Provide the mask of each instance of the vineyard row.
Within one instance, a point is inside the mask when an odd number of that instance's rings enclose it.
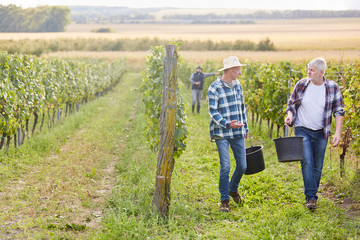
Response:
[[[33,57],[29,55],[9,54],[0,54],[0,71],[1,76],[0,87],[0,129],[2,136],[0,143],[0,150],[7,138],[6,145],[8,149],[12,136],[14,136],[16,147],[16,133],[22,133],[22,139],[19,143],[24,141],[26,133],[29,138],[29,132],[28,128],[30,117],[34,116],[32,131],[33,134],[38,122],[39,117],[42,116],[40,130],[44,122],[45,113],[48,113],[50,127],[57,110],[59,116],[65,107],[65,116],[74,110],[75,106],[79,107],[79,104],[90,100],[105,93],[115,85],[120,79],[125,70],[124,62],[85,61],[59,60],[60,59],[47,60]]]
[[[284,124],[286,104],[293,89],[298,80],[306,77],[307,67],[307,63],[300,65],[289,62],[267,63],[254,63],[246,62],[246,66],[242,70],[242,74],[240,78],[244,91],[246,104],[248,109],[252,114],[252,120],[253,122],[256,114],[256,122],[261,123],[260,119],[267,120],[272,125],[269,132],[270,138],[273,131],[273,126],[277,125],[277,135],[280,136],[280,130],[284,128],[284,136],[285,130]],[[345,117],[344,122],[344,138],[341,145],[345,151],[349,144],[349,139],[352,139],[353,147],[357,155],[360,155],[360,78],[360,63],[344,64],[333,64],[329,63],[326,72],[325,77],[338,83],[341,90],[344,102]],[[196,65],[185,62],[181,62],[179,68],[179,76],[187,87],[190,87],[189,77],[196,67]],[[220,62],[207,61],[202,67],[205,72],[215,72],[222,67]],[[205,96],[208,88],[214,78],[205,78],[203,96]]]

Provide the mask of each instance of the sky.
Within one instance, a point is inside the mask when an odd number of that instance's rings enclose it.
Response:
[[[0,5],[5,5],[14,4],[23,8],[34,7],[41,5],[61,5],[72,6],[76,5],[91,6],[110,6],[138,8],[155,7],[165,7],[188,8],[230,8],[253,9],[268,9],[291,10],[299,9],[306,10],[360,10],[360,0],[249,0],[245,1],[237,0],[213,1],[205,0],[165,0],[160,1],[142,0],[65,0],[14,0],[10,1],[6,0],[0,0]]]

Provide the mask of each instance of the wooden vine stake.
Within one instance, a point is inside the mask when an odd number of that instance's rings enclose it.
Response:
[[[174,166],[174,160],[173,156],[175,139],[175,128],[177,108],[176,89],[177,91],[177,49],[175,45],[166,45],[165,47],[166,53],[164,61],[163,76],[163,87],[162,106],[160,118],[160,140],[155,187],[155,192],[153,200],[153,209],[157,211],[165,218],[167,217],[171,199],[170,188],[171,178]]]

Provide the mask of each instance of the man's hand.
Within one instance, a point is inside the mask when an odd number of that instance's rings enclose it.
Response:
[[[293,115],[291,111],[288,111],[287,116],[285,119],[285,123],[286,125],[290,125],[292,123],[293,119]]]
[[[344,117],[342,116],[338,116],[336,117],[335,118],[335,124],[336,128],[335,133],[333,139],[333,145],[334,147],[338,146],[341,141],[341,130],[343,125],[343,121]]]
[[[195,82],[195,85],[200,85],[202,83],[198,82]]]
[[[230,127],[234,129],[239,128],[245,126],[245,124],[243,123],[238,123],[238,121],[236,120],[232,120],[230,123]]]
[[[219,72],[215,72],[215,75],[220,75],[220,73]]]
[[[334,147],[338,146],[341,140],[341,134],[336,132],[333,137],[333,141],[332,144],[333,142],[333,147]]]

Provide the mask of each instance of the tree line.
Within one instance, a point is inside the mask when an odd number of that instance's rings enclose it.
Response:
[[[75,6],[71,7],[72,12],[71,16],[74,22],[85,24],[83,23],[177,23],[200,24],[254,24],[257,19],[289,19],[312,18],[343,18],[360,17],[360,10],[344,10],[340,11],[322,10],[271,10],[269,11],[259,10],[252,12],[245,12],[240,9],[236,13],[222,14],[213,13],[209,12],[208,14],[187,14],[186,12],[177,14],[168,14],[158,18],[158,12],[170,9],[168,8],[138,8],[116,7]]]
[[[215,14],[214,13],[202,15],[190,14],[183,14],[165,15],[162,19],[175,20],[173,19],[184,20],[191,20],[196,21],[203,20],[201,21],[210,20],[214,21],[214,20],[237,19],[291,19],[314,18],[355,18],[360,17],[360,10],[329,11],[331,10],[287,10],[279,11],[281,10],[267,11],[260,10],[252,13],[227,14],[223,15]]]
[[[8,6],[0,5],[0,32],[61,32],[65,31],[66,26],[72,22],[70,16],[71,12],[70,8],[61,6],[42,6],[34,8],[29,8],[23,9],[13,4]]]

